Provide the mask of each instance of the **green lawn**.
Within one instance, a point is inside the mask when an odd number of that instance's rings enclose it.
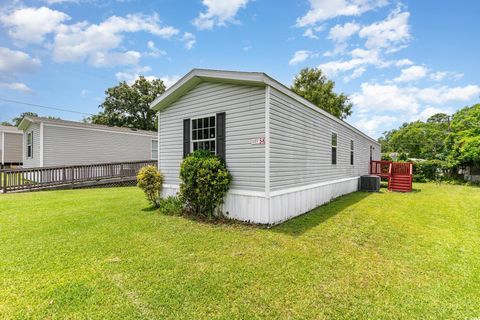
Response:
[[[271,229],[239,225],[211,225],[176,217],[163,216],[149,209],[140,191],[135,188],[73,190],[0,195],[0,318],[111,318],[185,318],[267,318],[424,319],[463,319],[480,317],[480,188],[429,184],[416,184],[417,192],[408,194],[392,193],[357,193],[343,197],[310,213]]]

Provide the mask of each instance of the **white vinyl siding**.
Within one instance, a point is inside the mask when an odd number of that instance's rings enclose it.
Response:
[[[24,148],[23,153],[23,167],[40,167],[40,125],[36,123],[32,123],[24,132],[23,139],[24,140],[23,147]],[[27,157],[27,139],[30,132],[34,133],[32,134],[33,140],[32,157]]]
[[[4,163],[22,163],[22,140],[23,136],[20,134],[4,132]]]
[[[56,126],[44,124],[44,166],[75,165],[79,165],[99,163],[148,160],[152,159],[152,139],[157,138],[154,131],[151,136],[135,134],[125,134],[118,132],[94,130],[63,126]],[[38,145],[38,141],[34,141],[34,145]]]
[[[251,145],[251,139],[265,137],[265,87],[230,84],[224,84],[212,82],[203,82],[192,89],[178,100],[160,112],[159,129],[160,142],[159,144],[160,152],[159,167],[165,178],[165,184],[179,185],[179,169],[183,155],[183,120],[199,118],[213,115],[220,112],[226,112],[226,163],[233,177],[231,188],[243,190],[264,191],[265,175],[265,150],[264,145]]]
[[[270,101],[270,183],[272,191],[329,181],[358,176],[369,173],[369,152],[370,146],[374,146],[373,159],[380,159],[380,148],[379,144],[368,139],[346,126],[303,105],[299,102],[272,88]],[[337,134],[337,165],[332,165],[332,132]],[[354,153],[355,159],[354,165],[350,165],[350,140],[354,141],[355,149]]]

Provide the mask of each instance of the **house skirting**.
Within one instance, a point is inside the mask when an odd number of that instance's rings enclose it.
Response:
[[[307,212],[338,197],[358,190],[359,177],[348,178],[325,182],[299,187],[285,189],[277,191],[271,191],[268,199],[264,192],[237,190],[234,189],[230,190],[225,199],[222,210],[228,217],[239,220],[262,224],[277,224]],[[178,191],[178,185],[164,185],[163,190],[163,196],[175,195]]]

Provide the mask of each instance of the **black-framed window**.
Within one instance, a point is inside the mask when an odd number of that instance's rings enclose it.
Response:
[[[338,141],[337,135],[336,133],[332,133],[331,138],[331,163],[335,165],[336,163],[337,165],[337,139]]]
[[[373,159],[373,146],[370,146],[370,161],[374,160]]]
[[[216,150],[216,116],[208,116],[210,117],[199,118],[191,120],[191,137],[192,151],[199,150],[207,150],[215,154]]]
[[[27,157],[28,158],[33,158],[33,132],[29,132],[27,135],[26,151]]]
[[[354,140],[350,140],[350,165],[352,165],[353,167],[354,161],[354,153],[355,149],[354,149],[355,147],[353,141]]]

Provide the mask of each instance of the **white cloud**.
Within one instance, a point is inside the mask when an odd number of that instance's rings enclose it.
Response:
[[[313,39],[319,39],[319,38],[316,34],[316,33],[321,31],[324,30],[324,26],[323,25],[319,25],[321,26],[310,27],[306,29],[302,35],[303,37],[307,37]]]
[[[142,55],[137,51],[118,52],[111,52],[122,44],[123,37],[123,33],[128,33],[144,31],[163,38],[168,39],[180,32],[176,29],[169,26],[161,26],[158,15],[154,14],[149,16],[137,14],[130,14],[125,17],[112,16],[100,24],[89,24],[85,22],[79,23],[72,25],[63,25],[57,32],[54,39],[53,50],[53,57],[56,62],[66,62],[85,61],[94,66],[110,66],[126,64],[136,64]]]
[[[388,63],[383,61],[379,56],[378,51],[374,50],[366,50],[358,48],[351,51],[350,54],[352,58],[349,60],[336,60],[321,64],[318,67],[324,71],[326,75],[331,77],[341,73],[361,68],[361,67],[365,68],[365,66],[369,65],[373,65],[379,67],[385,67]],[[361,72],[358,70],[357,75]]]
[[[146,72],[147,73],[151,71],[151,67],[147,66],[135,66],[129,70],[121,72],[117,72],[115,75],[118,81],[125,81],[129,84],[132,84],[142,75],[146,77],[148,79],[152,78],[152,76],[145,76]]]
[[[18,91],[24,93],[32,93],[33,91],[25,84],[17,81],[17,75],[24,73],[31,73],[37,70],[41,66],[40,60],[33,58],[28,54],[24,52],[10,49],[5,47],[0,47],[0,87],[11,90]]]
[[[297,27],[302,27],[314,25],[319,22],[321,22],[340,16],[359,16],[366,12],[385,5],[389,2],[385,0],[309,0],[310,4],[310,10],[302,17],[298,18],[296,23]]]
[[[401,70],[401,75],[394,79],[394,81],[399,82],[406,82],[415,81],[423,78],[427,75],[428,71],[428,69],[422,66],[412,66],[408,68],[406,68]]]
[[[358,67],[360,68],[356,68],[351,75],[344,77],[344,82],[348,82],[354,79],[356,79],[363,75],[363,74],[366,70],[366,68],[364,67]]]
[[[438,113],[453,114],[454,111],[450,109],[439,108],[433,107],[427,107],[422,111],[418,114],[413,116],[410,121],[422,120],[420,121],[425,121],[433,115]]]
[[[167,52],[156,47],[155,43],[151,40],[147,42],[147,46],[150,50],[151,51],[146,54],[153,57],[158,57],[167,55]]]
[[[196,38],[194,34],[187,32],[185,32],[182,37],[181,39],[185,44],[185,48],[188,50],[192,49],[193,47],[196,43]]]
[[[137,65],[142,54],[136,51],[120,49],[126,33],[146,32],[164,39],[169,39],[180,34],[179,30],[171,26],[166,26],[161,23],[159,16],[155,13],[151,15],[135,14],[129,14],[124,17],[112,16],[97,24],[92,24],[86,21],[70,24],[64,23],[71,18],[65,13],[43,7],[40,8],[27,8],[17,9],[8,14],[0,15],[0,20],[6,27],[7,32],[11,38],[19,42],[43,44],[52,51],[54,62],[80,62],[85,61],[93,66],[99,67],[121,65]],[[195,38],[193,34],[185,33],[180,39],[185,45],[189,50],[195,43]],[[150,47],[151,51],[146,55],[161,55],[165,52]],[[47,42],[47,35],[52,35],[51,39]]]
[[[338,24],[331,28],[329,32],[328,38],[336,42],[343,42],[345,41],[360,30],[360,25],[350,22],[348,23],[343,24],[345,25],[338,25]]]
[[[123,72],[117,72],[115,75],[118,81],[126,81],[130,85],[134,83],[142,74],[147,80],[151,81],[155,79],[159,79],[162,80],[167,88],[169,87],[179,80],[181,77],[177,75],[169,76],[158,77],[151,75],[144,75],[151,72],[151,67],[147,66],[140,67],[139,66]]]
[[[476,85],[469,85],[462,87],[450,87],[444,86],[419,89],[415,88],[409,89],[410,92],[417,95],[419,99],[428,103],[438,104],[442,104],[454,101],[468,101],[474,99],[480,95],[480,86]]]
[[[360,112],[373,111],[381,112],[388,111],[400,111],[412,113],[416,113],[419,107],[418,98],[395,85],[386,85],[371,83],[363,83],[361,86],[361,93],[356,93],[351,96],[351,99],[354,105],[358,107]]]
[[[37,59],[32,57],[28,54],[24,52],[10,49],[5,47],[0,47],[0,73],[5,74],[13,74],[29,72],[35,71],[40,65],[40,61]]]
[[[387,115],[376,115],[369,117],[363,117],[358,120],[354,122],[354,125],[368,134],[374,136],[377,132],[379,128],[384,128],[385,126],[389,126],[396,122],[397,118]]]
[[[462,73],[458,73],[445,71],[438,71],[440,72],[435,72],[430,74],[430,79],[434,81],[441,81],[445,78],[447,77],[454,80],[458,80],[462,78],[464,76]]]
[[[8,83],[2,82],[0,80],[0,88],[3,88],[15,91],[18,91],[22,93],[32,94],[33,92],[33,90],[23,83],[15,82]]]
[[[470,85],[463,87],[446,87],[448,86],[419,88],[410,86],[406,87],[402,87],[392,84],[363,83],[361,86],[361,91],[352,95],[352,101],[359,109],[360,114],[368,111],[375,112],[383,112],[392,111],[405,113],[415,115],[423,104],[432,104],[441,105],[453,102],[469,101],[480,95],[480,86],[474,85]]]
[[[408,42],[411,38],[408,22],[410,14],[409,12],[401,12],[398,8],[388,15],[388,18],[382,21],[374,23],[370,25],[362,27],[359,32],[359,36],[366,39],[365,46],[368,48],[385,48],[391,52],[393,52],[398,49],[398,45]]]
[[[193,21],[193,25],[195,25],[198,29],[203,30],[209,30],[216,26],[225,26],[227,22],[232,23],[239,23],[235,18],[238,11],[246,6],[249,0],[202,0],[203,5],[207,7],[205,12],[201,12]]]
[[[61,4],[66,3],[77,3],[80,1],[78,0],[43,0],[49,5]]]
[[[289,64],[290,65],[296,65],[303,62],[309,58],[316,55],[311,53],[311,51],[304,50],[300,50],[295,52],[293,57],[290,59]]]
[[[177,75],[172,75],[174,76],[165,76],[160,78],[164,83],[166,87],[167,88],[168,88],[177,82],[181,77]]]
[[[403,59],[396,61],[395,64],[398,68],[399,67],[412,65],[414,64],[411,60],[407,59]]]
[[[349,22],[342,25],[336,25],[330,29],[329,33],[328,38],[335,42],[335,48],[333,52],[329,52],[325,55],[329,56],[344,52],[348,48],[347,40],[352,36],[357,33],[360,29],[360,25],[355,23]]]
[[[25,43],[42,43],[45,39],[45,35],[53,32],[59,28],[63,22],[69,20],[70,16],[62,12],[50,9],[46,7],[42,7],[38,8],[22,8],[5,15],[0,16],[0,20],[8,29],[8,35],[13,39]]]

